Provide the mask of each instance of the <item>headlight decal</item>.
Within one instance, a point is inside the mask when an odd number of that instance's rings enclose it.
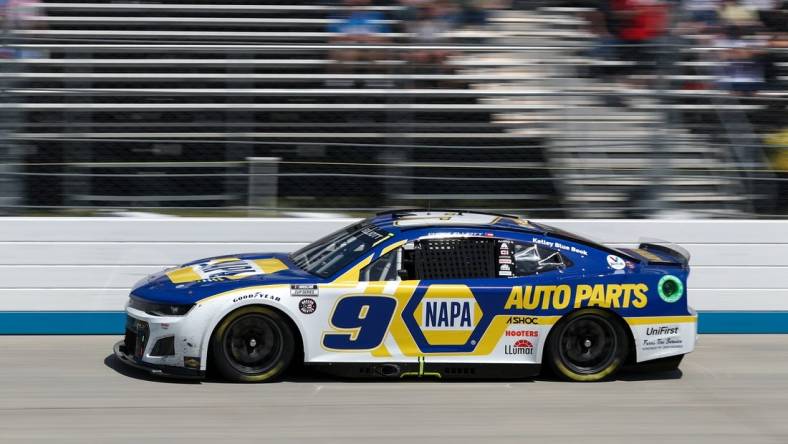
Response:
[[[184,316],[195,304],[164,304],[151,302],[132,296],[129,301],[129,307],[157,316]]]

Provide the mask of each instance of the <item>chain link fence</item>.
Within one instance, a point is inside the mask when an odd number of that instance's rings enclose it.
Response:
[[[788,44],[785,5],[779,2],[743,17],[721,7],[712,14],[684,4],[653,2],[647,7],[611,2],[607,7],[581,2],[510,3],[486,1],[321,2],[284,4],[264,1],[52,2],[5,0],[3,12],[0,209],[6,215],[92,215],[136,211],[181,215],[276,215],[318,211],[352,214],[393,207],[454,207],[511,211],[535,217],[653,217],[676,214],[709,217],[783,217],[788,209],[786,183],[788,168]]]

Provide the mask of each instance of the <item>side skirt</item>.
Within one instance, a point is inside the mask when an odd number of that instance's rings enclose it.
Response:
[[[685,355],[681,355],[671,356],[627,365],[624,369],[625,370],[637,373],[646,372],[664,372],[676,370],[681,362]]]
[[[334,376],[348,378],[361,378],[398,380],[403,379],[519,379],[531,378],[538,375],[541,369],[541,364],[472,364],[432,363],[421,361],[422,362],[362,363],[306,363],[306,367]]]

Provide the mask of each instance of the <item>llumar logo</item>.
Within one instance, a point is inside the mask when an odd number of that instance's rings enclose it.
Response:
[[[513,345],[506,345],[504,349],[504,353],[508,355],[529,355],[533,354],[534,349],[533,344],[529,341],[525,339],[521,339],[516,341]]]
[[[627,308],[632,307],[640,309],[647,305],[647,296],[648,286],[642,283],[637,284],[599,284],[591,285],[581,284],[574,287],[567,285],[557,285],[517,286],[513,287],[505,304],[504,309],[551,309],[549,308],[564,309],[571,306],[575,308],[588,307],[619,308]]]

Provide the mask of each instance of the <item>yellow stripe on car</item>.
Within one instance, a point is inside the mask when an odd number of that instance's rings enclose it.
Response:
[[[693,316],[656,316],[654,317],[629,317],[625,318],[626,322],[630,325],[664,324],[669,323],[697,323],[697,317]]]
[[[195,271],[192,266],[180,268],[172,271],[167,272],[166,274],[173,284],[177,284],[196,281],[202,279],[200,275]]]
[[[268,259],[262,259],[252,261],[266,274],[273,273],[283,270],[288,269],[287,265],[279,259],[275,258],[270,258]]]
[[[334,283],[343,282],[341,283],[354,282],[359,282],[360,271],[370,263],[372,259],[372,255],[371,254],[358,263],[333,281]]]

